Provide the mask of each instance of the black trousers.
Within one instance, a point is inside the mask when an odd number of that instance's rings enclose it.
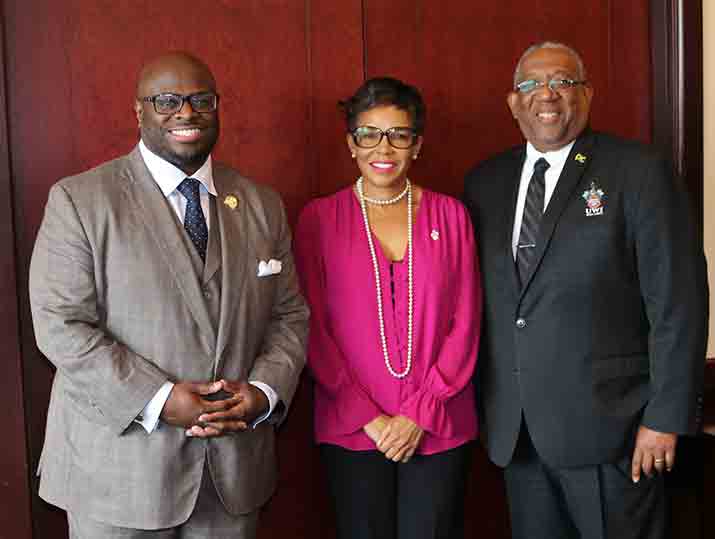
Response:
[[[536,452],[523,420],[520,435],[512,462],[504,470],[511,517],[513,539],[665,539],[667,535],[667,508],[663,477],[657,474],[650,478],[642,475],[638,484],[631,481],[631,452],[616,462],[578,468],[554,468],[543,462]]]
[[[395,463],[387,459],[378,451],[353,451],[329,444],[320,445],[320,451],[335,509],[338,539],[461,539],[464,535],[464,490],[471,463],[472,443],[432,455],[414,455],[408,463]]]

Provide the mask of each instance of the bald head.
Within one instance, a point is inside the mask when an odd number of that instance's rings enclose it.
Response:
[[[173,51],[161,55],[145,65],[140,72],[137,84],[137,96],[141,97],[155,95],[162,92],[156,90],[167,77],[174,79],[179,78],[190,80],[203,81],[207,87],[214,91],[216,90],[216,82],[209,68],[203,61],[184,51]]]
[[[135,111],[144,144],[152,152],[190,175],[205,163],[217,140],[219,131],[219,120],[218,109],[213,106],[219,101],[211,94],[216,94],[216,83],[208,65],[187,52],[168,52],[145,64],[138,78]],[[173,100],[181,108],[169,107],[166,113],[166,107],[156,106],[160,102],[151,100],[161,94],[173,94],[174,96],[162,96],[162,100]],[[198,113],[193,106],[199,108]]]

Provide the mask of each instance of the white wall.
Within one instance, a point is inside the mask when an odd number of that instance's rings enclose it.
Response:
[[[705,251],[708,262],[709,280],[711,292],[710,299],[710,338],[707,357],[711,358],[715,357],[715,2],[703,0],[703,40],[704,84],[704,184],[704,243]]]

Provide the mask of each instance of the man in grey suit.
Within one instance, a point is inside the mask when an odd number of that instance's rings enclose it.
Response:
[[[30,265],[30,296],[37,344],[57,368],[49,409],[45,443],[40,463],[40,496],[67,511],[72,538],[235,538],[254,538],[258,512],[275,488],[274,425],[284,417],[303,367],[308,311],[298,289],[290,246],[290,233],[281,201],[275,192],[246,180],[235,171],[212,161],[210,154],[219,135],[218,96],[214,77],[203,62],[185,53],[167,53],[145,66],[140,75],[135,108],[142,139],[131,153],[53,185]]]

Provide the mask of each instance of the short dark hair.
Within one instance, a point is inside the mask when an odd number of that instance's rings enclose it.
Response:
[[[389,77],[371,78],[364,82],[351,97],[338,103],[345,116],[348,132],[356,128],[357,115],[378,106],[392,106],[408,112],[411,118],[412,126],[420,136],[423,132],[425,123],[426,108],[420,92],[416,88],[397,79]]]

